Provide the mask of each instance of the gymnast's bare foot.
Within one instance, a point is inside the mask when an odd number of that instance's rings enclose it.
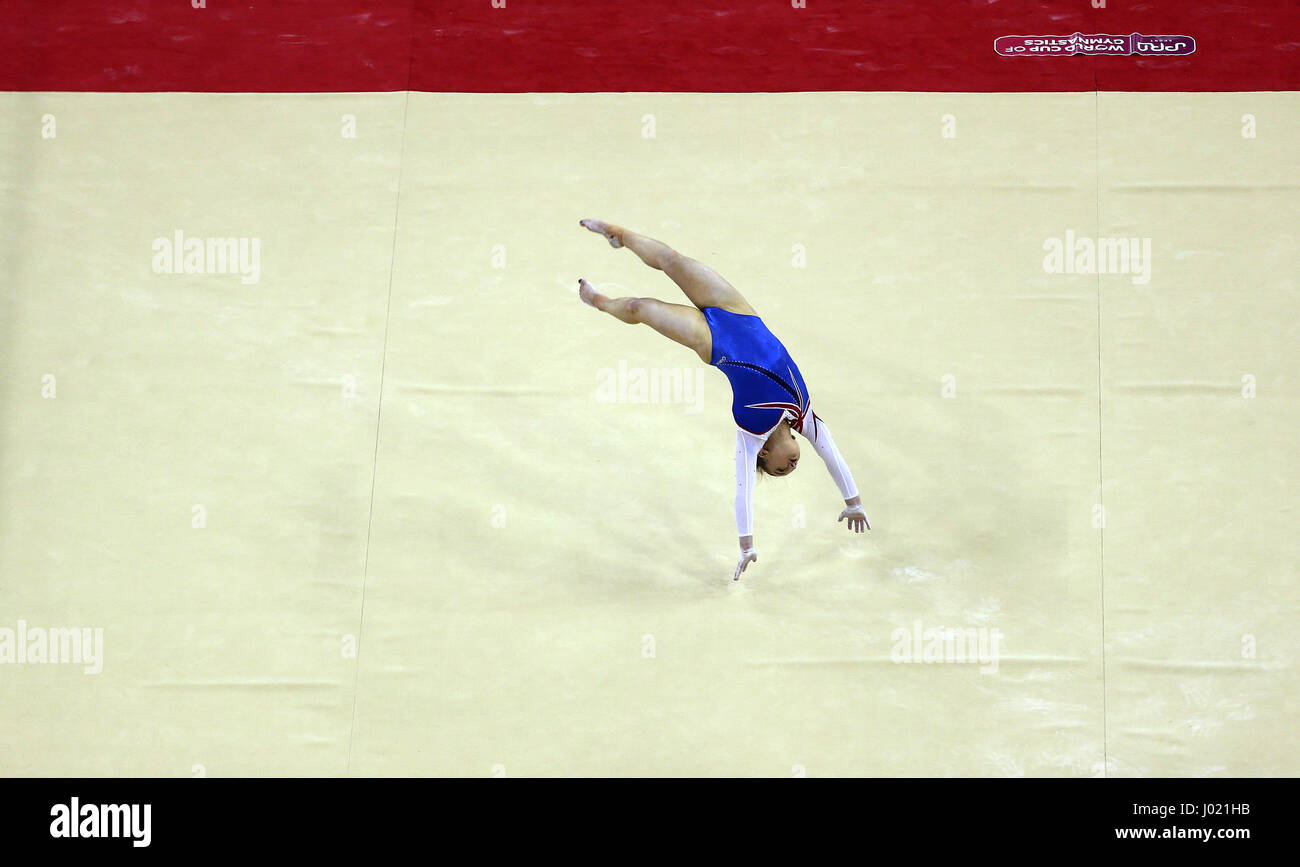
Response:
[[[580,278],[579,283],[579,296],[582,301],[590,306],[601,309],[599,302],[605,300],[605,296],[599,293],[589,282],[584,279]]]
[[[619,228],[611,225],[599,220],[591,219],[580,220],[580,225],[595,233],[602,234],[609,242],[612,247],[619,248],[623,246],[622,242],[618,236]]]

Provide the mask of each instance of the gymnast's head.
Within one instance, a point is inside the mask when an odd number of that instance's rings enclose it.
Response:
[[[758,455],[757,468],[767,474],[774,476],[787,476],[796,469],[800,455],[800,449],[789,423],[785,422],[778,425],[768,438]]]

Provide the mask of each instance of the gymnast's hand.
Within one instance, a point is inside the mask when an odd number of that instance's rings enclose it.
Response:
[[[860,497],[856,497],[852,500],[846,501],[847,508],[839,515],[838,521],[848,521],[847,528],[854,532],[859,533],[871,529],[867,516],[861,504]]]
[[[738,581],[742,573],[748,565],[748,564],[757,560],[757,551],[752,547],[752,543],[748,545],[742,542],[741,552],[739,560],[734,574],[733,581]]]

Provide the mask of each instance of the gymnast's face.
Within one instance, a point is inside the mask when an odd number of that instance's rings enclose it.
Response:
[[[772,434],[759,454],[764,468],[769,475],[782,476],[788,475],[796,469],[800,456],[800,448],[789,425],[781,424]]]

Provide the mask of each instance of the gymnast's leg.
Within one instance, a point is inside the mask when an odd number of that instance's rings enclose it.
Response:
[[[695,351],[705,364],[711,363],[712,342],[711,333],[703,315],[696,308],[664,302],[653,298],[610,298],[598,292],[585,280],[579,280],[579,296],[584,302],[627,323],[634,324],[641,323],[649,325],[659,333]]]
[[[592,219],[579,221],[587,229],[605,236],[613,247],[628,247],[647,265],[663,272],[673,280],[697,308],[718,307],[737,314],[758,315],[742,295],[723,278],[706,265],[677,252],[667,245],[619,226]]]

